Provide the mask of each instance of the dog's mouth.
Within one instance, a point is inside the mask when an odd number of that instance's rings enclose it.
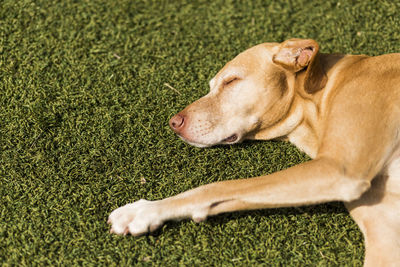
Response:
[[[222,140],[222,142],[228,143],[232,143],[236,141],[238,139],[238,135],[236,134],[234,134]]]
[[[217,143],[208,143],[196,141],[190,138],[187,138],[187,137],[180,134],[177,135],[182,139],[182,140],[191,145],[202,148],[207,147],[208,147],[219,144],[232,144],[236,143],[239,139],[239,138],[238,134],[234,134],[224,139]]]

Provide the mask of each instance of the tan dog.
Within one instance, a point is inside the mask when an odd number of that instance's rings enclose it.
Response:
[[[257,45],[240,54],[226,65],[210,82],[210,93],[187,107],[170,120],[170,126],[185,141],[195,146],[204,147],[220,144],[232,144],[247,139],[262,139],[285,138],[307,153],[313,160],[270,175],[247,179],[219,182],[203,186],[166,199],[155,201],[141,200],[117,209],[110,214],[109,221],[112,225],[111,231],[118,234],[140,235],[155,230],[168,220],[174,219],[191,218],[196,221],[205,220],[208,216],[231,211],[308,205],[332,201],[343,201],[364,234],[366,250],[365,266],[400,266],[400,151],[399,147],[400,107],[400,53],[374,57],[331,54],[319,54],[318,45],[314,40],[291,39],[282,43],[268,43]]]

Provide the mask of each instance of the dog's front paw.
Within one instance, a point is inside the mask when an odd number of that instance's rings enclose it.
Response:
[[[110,232],[118,234],[125,234],[124,235],[129,233],[135,236],[141,235],[155,230],[160,227],[163,223],[158,207],[157,201],[148,201],[143,199],[134,203],[128,204],[116,209],[109,215],[108,222],[111,226]]]

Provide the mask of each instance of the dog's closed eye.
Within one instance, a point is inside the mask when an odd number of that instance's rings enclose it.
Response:
[[[227,79],[223,82],[223,86],[226,86],[232,84],[234,82],[239,80],[239,78],[237,77],[232,77],[228,79]]]

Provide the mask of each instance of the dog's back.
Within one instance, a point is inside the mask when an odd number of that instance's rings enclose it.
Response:
[[[265,140],[284,137],[308,154],[313,160],[273,174],[253,178],[225,181],[206,185],[160,201],[139,201],[120,208],[112,212],[109,218],[113,232],[120,234],[129,232],[136,235],[155,230],[167,220],[181,218],[191,218],[196,221],[201,221],[212,215],[231,211],[316,204],[331,201],[343,201],[364,234],[366,246],[365,266],[397,266],[400,262],[400,151],[399,141],[400,111],[400,54],[393,54],[376,57],[320,54],[318,45],[314,40],[292,39],[281,43],[267,43],[250,48],[226,64],[210,82],[210,93],[193,103],[170,119],[170,126],[181,138],[191,144],[201,147],[223,144],[233,144],[246,139],[258,139]]]

